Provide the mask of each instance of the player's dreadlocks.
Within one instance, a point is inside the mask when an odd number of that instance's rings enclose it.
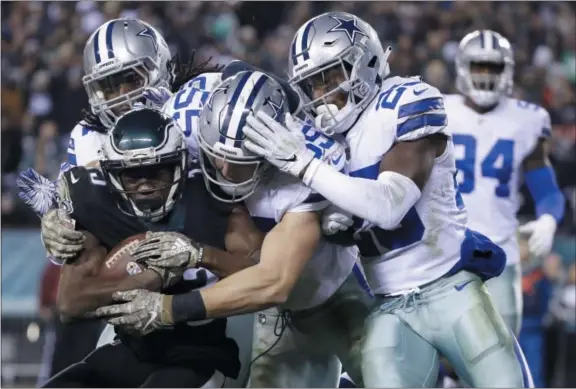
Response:
[[[92,113],[90,109],[83,108],[82,111],[82,123],[84,127],[90,130],[106,133],[106,129],[98,116]]]
[[[221,72],[224,67],[223,65],[208,65],[212,59],[212,56],[205,61],[195,66],[195,60],[196,52],[192,51],[186,63],[182,61],[179,54],[176,54],[167,64],[169,72],[171,76],[171,91],[174,93],[178,91],[185,83],[198,76],[204,73],[213,72]]]

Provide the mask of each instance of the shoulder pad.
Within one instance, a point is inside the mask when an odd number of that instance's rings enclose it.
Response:
[[[108,134],[99,132],[85,126],[80,122],[75,126],[70,135],[67,151],[67,162],[72,166],[81,166],[89,164],[100,159],[99,153],[103,139],[108,135]]]
[[[518,118],[522,118],[527,121],[530,132],[536,139],[541,138],[548,138],[551,134],[551,119],[547,110],[540,105],[526,101],[510,98],[509,103],[513,108]]]
[[[418,139],[439,132],[443,132],[447,124],[447,118],[444,107],[443,97],[438,89],[424,82],[412,78],[408,79],[399,79],[404,81],[384,91],[378,96],[377,105],[377,110],[389,111],[394,111],[396,118],[395,132],[397,141],[409,141]]]
[[[293,212],[312,212],[321,210],[327,207],[329,203],[324,197],[303,184],[301,180],[292,177],[284,174],[276,174],[270,184],[273,204],[276,222],[279,222],[286,213]]]

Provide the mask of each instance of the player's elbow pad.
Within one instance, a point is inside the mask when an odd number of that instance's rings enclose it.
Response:
[[[420,198],[422,193],[413,180],[399,173],[388,171],[379,174],[377,181],[380,185],[381,189],[379,192],[382,197],[378,203],[383,205],[372,210],[374,216],[373,220],[367,219],[383,229],[388,230],[396,229],[400,224],[402,220],[409,211]]]

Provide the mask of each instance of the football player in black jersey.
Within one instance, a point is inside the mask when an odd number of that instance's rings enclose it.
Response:
[[[203,267],[222,277],[254,264],[255,255],[264,236],[254,227],[246,212],[215,200],[207,192],[202,177],[188,177],[188,156],[182,132],[171,119],[152,109],[139,109],[125,114],[110,132],[107,155],[101,162],[102,170],[77,167],[65,172],[58,186],[60,212],[66,212],[76,224],[75,228],[85,233],[84,249],[76,259],[67,261],[62,270],[58,302],[61,313],[67,319],[90,317],[90,311],[112,302],[111,294],[116,291],[138,289],[162,290],[165,294],[179,294],[206,285],[210,276],[205,270],[190,269],[190,263]],[[235,378],[239,370],[238,349],[234,341],[226,337],[226,319],[218,319],[204,323],[178,324],[140,336],[119,332],[118,341],[98,348],[83,360],[51,378],[44,387],[180,387],[221,386],[221,375]],[[185,252],[181,265],[154,267],[126,278],[120,282],[97,277],[107,253],[122,240],[141,232],[167,231],[180,232],[187,237],[186,244],[193,245],[194,258],[189,258],[190,246]]]

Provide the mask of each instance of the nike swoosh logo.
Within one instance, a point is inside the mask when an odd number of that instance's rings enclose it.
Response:
[[[472,280],[468,280],[470,281],[466,281],[458,285],[456,285],[454,286],[457,291],[459,291],[463,290],[465,286],[466,286],[470,283],[474,281]]]
[[[427,88],[423,88],[425,89],[417,90],[413,90],[413,93],[416,95],[421,95],[423,93],[427,90],[429,89]]]
[[[147,323],[146,323],[142,329],[142,331],[145,331],[150,324],[156,319],[157,315],[158,315],[156,311],[150,311],[150,318]]]
[[[277,160],[287,162],[295,162],[296,160],[296,156],[294,155],[290,158],[284,159],[280,158],[276,158]]]
[[[71,180],[72,184],[74,184],[78,182],[79,180],[79,178],[77,178],[72,174],[74,173],[70,173]]]
[[[337,165],[340,161],[342,157],[342,154],[337,157],[339,158],[332,158],[331,160],[334,165]]]

